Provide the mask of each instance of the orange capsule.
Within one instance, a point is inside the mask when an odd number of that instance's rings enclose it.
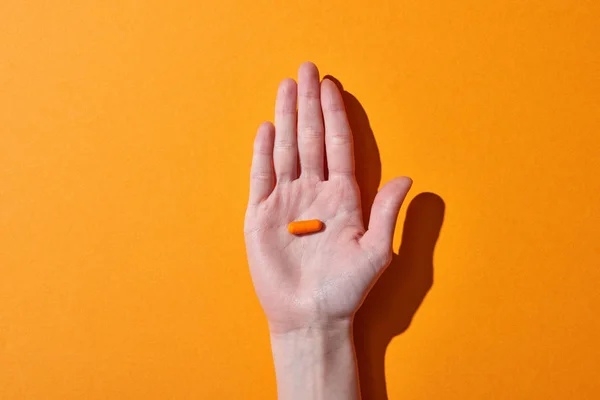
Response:
[[[299,235],[317,232],[323,228],[323,223],[319,220],[315,219],[313,220],[309,220],[295,221],[288,224],[288,231],[292,234]]]

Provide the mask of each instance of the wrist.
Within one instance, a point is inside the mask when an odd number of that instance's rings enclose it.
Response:
[[[357,391],[356,369],[352,336],[352,322],[350,318],[323,325],[308,326],[285,331],[271,331],[271,342],[277,378],[279,399],[352,399]]]
[[[325,321],[315,321],[303,323],[285,323],[270,321],[268,321],[269,330],[271,338],[298,338],[305,337],[310,338],[316,336],[320,336],[324,334],[336,334],[344,332],[352,328],[353,320],[353,316],[348,317],[333,319]]]
[[[290,362],[306,361],[312,363],[320,361],[337,350],[341,347],[351,344],[352,338],[352,319],[345,319],[322,325],[319,324],[284,330],[276,329],[270,329],[270,336],[274,357],[283,356],[290,360]]]

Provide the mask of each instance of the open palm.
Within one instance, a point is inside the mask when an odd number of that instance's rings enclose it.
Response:
[[[305,63],[299,68],[298,83],[288,78],[280,84],[276,102],[275,125],[263,122],[256,135],[251,173],[250,197],[245,220],[245,237],[250,268],[255,288],[272,330],[283,332],[301,328],[325,326],[339,320],[351,319],[376,279],[388,264],[392,254],[392,239],[398,212],[411,183],[409,178],[395,178],[382,188],[374,200],[368,231],[363,226],[359,190],[354,173],[353,141],[341,95],[334,82],[327,79],[320,82],[318,69],[312,63]],[[316,234],[293,236],[286,230],[289,221],[318,219],[324,222],[324,229]]]

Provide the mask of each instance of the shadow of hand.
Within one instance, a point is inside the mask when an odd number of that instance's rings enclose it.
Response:
[[[409,204],[405,221],[401,247],[385,271],[374,286],[356,315],[354,326],[355,347],[359,370],[362,398],[368,400],[387,400],[384,363],[386,349],[393,338],[399,335],[408,328],[416,312],[433,284],[433,253],[442,225],[445,209],[445,204],[441,197],[433,193],[420,193]],[[381,163],[377,146],[366,112],[357,99],[351,94],[344,90],[339,81],[331,76],[326,76],[338,85],[342,93],[354,139],[356,175],[360,188],[364,223],[368,224],[370,209],[379,186],[381,177]]]
[[[394,337],[404,332],[409,326],[413,317],[433,284],[433,252],[442,224],[445,206],[443,200],[434,193],[420,193],[410,203],[405,221],[401,246],[397,254],[394,254],[391,263],[374,286],[356,315],[354,333],[362,395],[364,399],[382,400],[387,398],[384,367],[386,348]]]

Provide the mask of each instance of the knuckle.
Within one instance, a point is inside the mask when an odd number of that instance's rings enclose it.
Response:
[[[290,141],[282,141],[284,140],[276,142],[274,148],[279,151],[288,151],[295,150],[296,146],[294,142]]]
[[[338,180],[342,179],[346,181],[350,181],[354,179],[355,170],[351,167],[350,168],[346,167],[334,166],[336,167],[330,167],[330,171],[335,177],[331,178]]]
[[[392,248],[387,248],[387,250],[383,250],[381,256],[381,264],[382,266],[386,266],[392,261],[393,253],[391,249]]]
[[[299,92],[299,97],[312,100],[320,100],[320,91],[317,87],[317,89],[305,89]]]
[[[344,104],[340,102],[329,102],[323,107],[324,111],[330,113],[335,114],[340,113],[344,113],[346,112]]]
[[[379,271],[391,263],[393,256],[391,246],[387,246],[383,243],[379,243],[376,247],[371,248],[371,249],[368,253],[368,261],[371,268],[375,271]]]
[[[346,145],[352,143],[352,138],[350,133],[348,132],[337,132],[328,136],[330,144],[337,145]]]
[[[289,99],[285,99],[277,103],[275,111],[276,115],[284,116],[295,115],[296,113],[296,106],[295,101],[293,101]]]
[[[272,175],[270,172],[262,171],[255,171],[257,172],[252,172],[250,178],[254,181],[268,182],[272,180]]]
[[[269,156],[272,152],[272,143],[266,143],[261,141],[257,141],[255,144],[254,149],[254,154],[256,155]]]
[[[320,139],[322,138],[324,133],[322,128],[313,126],[306,126],[302,131],[302,135],[304,139]]]
[[[296,110],[295,107],[292,107],[286,104],[277,107],[275,112],[277,117],[288,117],[296,114]]]

